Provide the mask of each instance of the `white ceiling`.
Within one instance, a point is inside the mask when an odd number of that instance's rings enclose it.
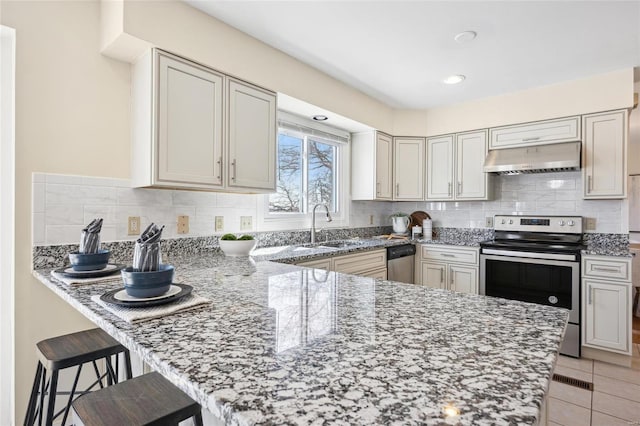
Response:
[[[640,65],[640,1],[446,1],[210,1],[184,0],[189,4],[342,81],[395,108],[425,108],[461,102],[574,79]],[[479,34],[476,40],[467,44],[459,44],[453,40],[456,33],[471,29]],[[467,78],[463,83],[453,86],[442,84],[442,79],[451,74],[464,74]]]

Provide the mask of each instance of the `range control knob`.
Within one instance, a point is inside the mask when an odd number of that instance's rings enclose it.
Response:
[[[506,222],[505,218],[504,220],[503,218],[501,221],[501,224],[505,224]]]
[[[561,220],[557,223],[561,226],[564,226],[565,224],[564,220]]]
[[[513,224],[513,220],[511,218],[509,221],[509,224]]]
[[[568,226],[574,226],[575,224],[576,223],[572,220],[569,220],[567,223]]]

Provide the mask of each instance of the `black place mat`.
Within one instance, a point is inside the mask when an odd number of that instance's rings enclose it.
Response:
[[[54,272],[68,278],[76,278],[80,279],[85,278],[96,278],[108,276],[119,272],[127,266],[123,264],[109,264],[104,268],[99,270],[87,271],[75,271],[71,266],[67,266],[54,270]]]
[[[136,301],[124,301],[116,299],[114,295],[123,289],[121,288],[115,289],[101,295],[100,298],[103,302],[115,305],[129,307],[146,307],[166,304],[175,302],[190,294],[192,290],[191,286],[183,284],[172,283],[171,285],[180,287],[182,289],[179,293],[161,298],[155,297],[147,299],[142,298]]]

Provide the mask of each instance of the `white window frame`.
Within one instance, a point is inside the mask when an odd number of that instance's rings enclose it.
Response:
[[[348,143],[342,143],[325,139],[320,135],[316,136],[323,142],[337,146],[335,176],[337,193],[336,202],[339,211],[331,213],[332,221],[327,224],[323,209],[318,208],[316,214],[316,225],[318,229],[327,228],[337,228],[349,226],[350,212],[350,148]],[[304,213],[274,213],[269,211],[269,195],[265,194],[262,201],[258,203],[258,231],[292,230],[310,228],[312,223],[312,211]],[[279,110],[278,115],[278,121],[282,120],[308,128],[350,139],[350,134],[343,130],[337,129],[308,120]],[[306,204],[308,195],[304,194],[303,199]],[[286,131],[292,135],[297,132],[290,130]],[[307,160],[305,155],[303,159],[306,165]],[[306,192],[306,181],[304,189]]]

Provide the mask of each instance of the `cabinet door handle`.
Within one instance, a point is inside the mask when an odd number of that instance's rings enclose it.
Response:
[[[530,138],[525,138],[524,137],[523,142],[534,141],[538,140],[541,138],[539,137],[528,137]]]
[[[396,183],[396,196],[399,197],[399,183]]]
[[[379,195],[380,195],[380,184],[381,186],[380,182],[376,182],[376,194]]]
[[[449,182],[448,185],[448,196],[451,196],[452,186],[451,182]]]
[[[454,283],[454,275],[452,272],[450,275],[450,287],[453,287]]]
[[[458,194],[459,196],[462,192],[462,182],[458,182]]]
[[[222,158],[221,156],[217,162],[218,166],[218,174],[217,179],[221,179],[222,169]]]
[[[444,283],[444,268],[440,268],[441,276],[440,284],[441,282],[441,284]]]
[[[589,174],[587,178],[588,182],[588,186],[587,191],[589,194],[592,190],[592,176],[590,175]]]
[[[592,289],[591,285],[588,285],[588,304],[591,305],[592,303]]]
[[[592,269],[597,271],[610,272],[616,273],[621,272],[617,269],[612,268],[600,267],[594,266]]]
[[[232,162],[232,179],[235,183],[236,179],[236,162],[235,158]]]

